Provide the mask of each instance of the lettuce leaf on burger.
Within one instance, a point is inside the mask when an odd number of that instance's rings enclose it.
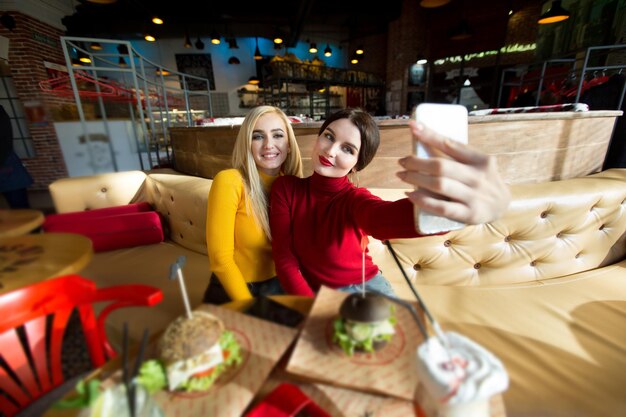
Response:
[[[166,388],[172,391],[176,390],[191,391],[204,391],[209,389],[219,377],[223,373],[233,365],[240,364],[242,359],[239,345],[236,340],[233,333],[224,329],[223,323],[215,316],[206,312],[194,311],[190,320],[185,315],[178,318],[168,326],[158,343],[158,359],[144,362],[136,381],[151,392]]]
[[[395,333],[394,327],[396,323],[394,306],[384,297],[376,294],[366,292],[364,295],[360,293],[354,293],[345,298],[341,305],[339,313],[340,317],[335,319],[333,341],[339,345],[347,355],[352,356],[355,351],[372,352],[382,348],[392,338]]]

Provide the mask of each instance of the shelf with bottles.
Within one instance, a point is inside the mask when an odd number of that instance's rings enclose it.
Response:
[[[263,98],[265,103],[279,107],[284,110],[287,114],[306,114],[313,119],[318,120],[327,117],[330,113],[343,107],[345,99],[345,87],[332,86],[328,83],[312,82],[307,82],[303,83],[278,80],[265,80],[263,92]]]
[[[339,86],[384,87],[384,82],[381,76],[377,74],[368,72],[341,68],[327,67],[323,64],[294,62],[287,60],[274,60],[263,67],[263,76],[264,80],[276,80],[287,81],[293,83],[298,83],[315,82],[326,83]]]

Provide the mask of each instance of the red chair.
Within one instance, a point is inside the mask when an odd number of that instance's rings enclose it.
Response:
[[[8,417],[61,384],[64,380],[61,363],[61,350],[64,333],[71,313],[76,308],[79,315],[93,367],[99,367],[116,355],[107,338],[104,327],[104,323],[109,313],[119,308],[134,306],[154,306],[162,300],[163,295],[160,289],[144,285],[123,285],[97,289],[95,283],[77,275],[69,275],[39,283],[4,294],[0,296],[0,355],[5,363],[0,368],[0,412]],[[93,307],[95,302],[112,302],[96,317]],[[25,338],[17,332],[19,327],[23,328]]]

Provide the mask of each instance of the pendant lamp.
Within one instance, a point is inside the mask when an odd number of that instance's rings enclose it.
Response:
[[[566,20],[571,16],[570,12],[562,7],[560,0],[554,0],[551,5],[548,11],[541,15],[537,22],[540,24],[547,24],[554,23]]]
[[[200,38],[201,37],[198,37],[195,43],[195,47],[199,50],[203,50],[205,45],[204,44]]]
[[[254,38],[256,39],[256,48],[254,54],[254,59],[257,60],[262,60],[263,58],[260,51],[258,44],[258,38]]]
[[[420,6],[426,8],[435,8],[443,6],[449,3],[451,1],[449,0],[421,0],[420,2]]]

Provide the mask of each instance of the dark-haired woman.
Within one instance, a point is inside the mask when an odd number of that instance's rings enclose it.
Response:
[[[495,160],[491,157],[441,137],[420,125],[410,124],[412,134],[423,143],[452,157],[423,159],[408,156],[399,161],[406,171],[398,173],[399,178],[421,189],[407,194],[408,198],[395,201],[385,201],[352,183],[348,176],[366,167],[375,156],[380,140],[379,130],[371,115],[359,109],[345,109],[331,115],[322,125],[311,155],[313,175],[306,178],[286,176],[277,179],[272,186],[270,204],[270,225],[273,238],[272,249],[278,277],[284,290],[290,294],[313,296],[321,285],[348,292],[360,291],[362,279],[362,238],[369,235],[381,240],[417,237],[413,217],[414,205],[433,213],[470,224],[485,223],[493,220],[504,212],[510,199],[509,191],[499,177]],[[365,289],[394,295],[392,287],[366,253],[364,267]]]

